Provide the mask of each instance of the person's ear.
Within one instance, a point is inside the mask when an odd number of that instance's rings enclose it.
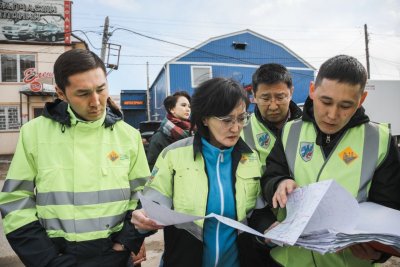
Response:
[[[290,99],[292,99],[293,94],[294,90],[294,86],[293,85],[290,89]]]
[[[310,82],[309,93],[309,97],[313,100],[314,100],[315,94],[315,86],[314,82]]]
[[[362,94],[359,105],[358,104],[358,108],[361,106],[368,94],[367,90],[366,92],[365,90]]]
[[[58,98],[64,101],[66,101],[65,93],[57,86],[54,88],[56,89],[56,93]]]

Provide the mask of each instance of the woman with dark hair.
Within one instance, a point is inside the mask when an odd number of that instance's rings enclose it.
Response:
[[[186,91],[179,91],[165,98],[163,103],[167,114],[156,133],[151,138],[147,154],[147,158],[150,169],[152,169],[159,155],[163,149],[172,143],[179,140],[190,136],[191,134],[190,130],[191,126],[189,119],[190,113],[190,97]]]
[[[193,127],[198,127],[195,136],[178,141],[164,149],[153,168],[152,178],[143,191],[144,196],[179,212],[193,215],[202,216],[212,213],[218,214],[242,222],[247,222],[249,226],[263,232],[274,220],[268,208],[265,208],[260,193],[260,186],[261,166],[257,153],[251,150],[240,137],[241,130],[247,123],[250,115],[246,112],[249,102],[242,87],[236,82],[230,79],[220,78],[215,78],[202,83],[195,91],[192,97],[192,109],[191,120]],[[251,238],[251,243],[243,247],[241,240],[248,242],[248,238],[242,239],[237,230],[225,225],[214,219],[206,219],[183,224],[164,227],[165,250],[164,257],[164,266],[253,266],[247,260],[252,257],[247,255],[256,241]],[[147,217],[144,211],[140,209],[133,212],[132,222],[138,230],[153,230],[163,228]]]

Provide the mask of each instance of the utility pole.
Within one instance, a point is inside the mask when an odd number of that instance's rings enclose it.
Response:
[[[101,56],[102,61],[105,62],[105,58],[106,50],[107,45],[109,36],[108,30],[109,26],[109,18],[110,17],[106,16],[104,26],[103,36],[102,39]]]
[[[368,79],[370,79],[370,70],[369,53],[369,49],[368,45],[369,41],[367,28],[367,24],[364,24],[365,43],[366,51],[366,57],[367,71]]]
[[[150,91],[149,85],[150,87],[149,82],[149,64],[150,63],[146,62],[146,66],[147,82],[146,99],[147,99],[146,103],[147,115],[147,120],[149,121],[151,120],[150,115],[150,94],[149,89]]]

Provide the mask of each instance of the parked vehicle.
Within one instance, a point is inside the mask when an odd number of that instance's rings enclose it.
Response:
[[[48,41],[53,42],[57,41],[64,40],[64,33],[62,29],[58,26],[54,24],[50,24],[50,23],[42,26],[36,33],[36,37],[35,39],[39,41]]]
[[[25,21],[19,21],[12,25],[7,25],[2,27],[2,32],[5,37],[6,38],[10,40],[14,39],[19,39],[19,31],[25,28],[28,28],[30,23],[31,22]]]
[[[45,24],[41,22],[29,22],[28,24],[21,27],[18,32],[18,39],[23,40],[33,39],[36,38],[36,34]]]

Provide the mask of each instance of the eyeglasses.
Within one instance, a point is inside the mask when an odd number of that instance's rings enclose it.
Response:
[[[214,116],[212,117],[220,121],[224,127],[230,127],[234,126],[235,122],[236,122],[242,127],[246,126],[249,122],[249,121],[251,114],[250,114],[246,112],[236,117],[232,116],[218,117]]]
[[[278,105],[287,103],[289,96],[287,95],[285,95],[281,94],[283,95],[278,95],[274,97],[270,96],[265,96],[258,98],[261,100],[260,102],[265,105],[269,105],[273,102]]]

